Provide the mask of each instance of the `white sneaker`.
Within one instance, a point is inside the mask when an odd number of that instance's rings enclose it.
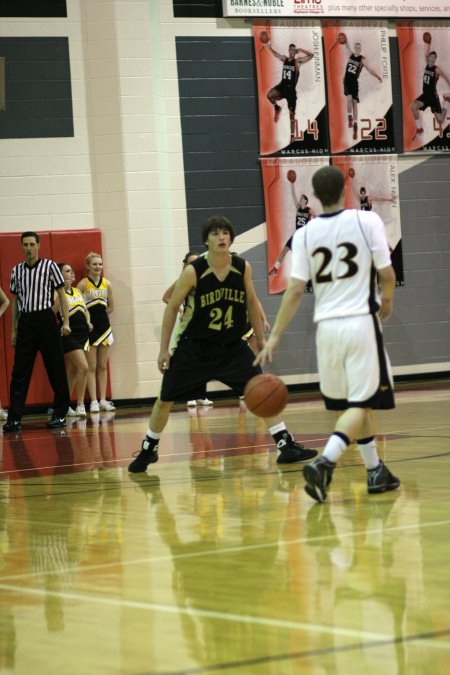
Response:
[[[77,416],[82,417],[86,417],[86,412],[84,404],[81,404],[77,406],[75,412]]]
[[[97,400],[93,401],[91,401],[90,406],[90,412],[93,413],[97,413],[100,411],[99,404]]]
[[[190,400],[188,401],[187,402],[187,407],[196,407],[197,405],[197,401],[195,400]]]
[[[0,420],[6,420],[8,416],[8,415],[7,411],[2,408],[0,408]]]
[[[78,413],[73,408],[69,407],[67,412],[65,416],[74,417],[78,416]]]
[[[206,398],[201,399],[197,399],[197,403],[200,405],[205,406],[212,406],[214,405],[213,401],[212,401],[205,397]]]
[[[101,400],[100,399],[99,406],[100,411],[106,411],[110,412],[115,410],[116,409],[114,405],[111,401]]]

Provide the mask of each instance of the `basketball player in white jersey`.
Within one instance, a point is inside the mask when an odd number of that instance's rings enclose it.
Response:
[[[315,195],[322,203],[323,213],[295,233],[293,240],[291,277],[268,342],[255,361],[261,365],[270,361],[284,331],[297,310],[307,283],[311,278],[315,300],[314,321],[317,325],[316,344],[321,392],[327,409],[342,412],[321,456],[304,467],[307,494],[320,502],[324,502],[336,463],[355,438],[368,473],[368,492],[372,494],[395,489],[401,484],[378,457],[375,442],[372,410],[395,408],[389,360],[384,349],[380,321],[387,321],[392,314],[395,279],[382,221],[376,213],[345,209],[344,175],[337,167],[327,166],[317,170],[312,180]],[[380,297],[377,287],[377,272],[381,293]]]

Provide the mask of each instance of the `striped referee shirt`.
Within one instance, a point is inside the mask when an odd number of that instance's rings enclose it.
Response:
[[[36,263],[31,267],[25,262],[20,263],[12,269],[10,285],[10,291],[18,297],[18,308],[21,313],[27,313],[41,311],[51,308],[54,302],[54,293],[56,289],[64,286],[64,280],[57,264],[53,261],[46,259],[38,259]]]

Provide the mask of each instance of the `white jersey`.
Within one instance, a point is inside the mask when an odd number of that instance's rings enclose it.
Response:
[[[382,220],[376,213],[347,209],[331,214],[326,214],[313,219],[303,228],[297,231],[293,236],[291,277],[307,281],[311,279],[315,296],[314,321],[375,313],[379,307],[379,298],[376,283],[376,271],[392,264]]]

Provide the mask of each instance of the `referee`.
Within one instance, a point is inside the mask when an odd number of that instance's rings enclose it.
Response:
[[[29,231],[21,234],[21,243],[25,256],[25,261],[12,268],[10,289],[14,296],[12,311],[12,344],[16,347],[10,387],[10,403],[7,421],[3,427],[3,432],[21,431],[21,421],[37,351],[41,353],[48,377],[54,392],[54,414],[47,424],[48,429],[56,429],[65,426],[65,419],[70,400],[62,345],[58,328],[52,308],[55,289],[60,300],[64,321],[60,330],[62,336],[70,334],[68,305],[64,289],[64,280],[56,263],[50,260],[39,258],[39,237],[37,233]]]

